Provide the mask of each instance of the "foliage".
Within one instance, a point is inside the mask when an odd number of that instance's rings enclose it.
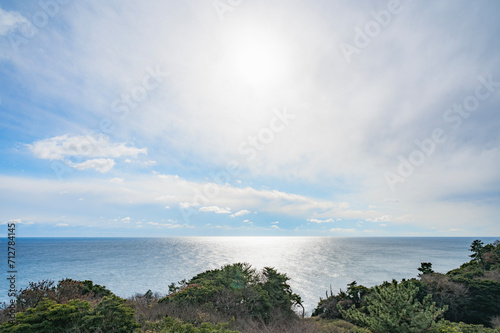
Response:
[[[500,283],[496,281],[476,279],[454,278],[453,281],[462,283],[469,289],[469,297],[468,301],[464,306],[465,315],[461,319],[462,321],[473,324],[478,324],[489,325],[492,317],[500,313]]]
[[[95,332],[101,330],[102,332],[125,333],[129,333],[133,331],[133,329],[139,327],[134,318],[134,312],[130,307],[125,304],[125,300],[115,296],[110,296],[112,297],[105,296],[97,305],[90,314],[84,317],[82,321],[82,326],[89,330],[89,332]]]
[[[174,292],[159,301],[162,302],[173,302],[179,305],[199,305],[211,308],[216,312],[223,313],[229,317],[243,318],[248,317],[261,319],[265,322],[269,321],[272,312],[278,312],[282,315],[294,316],[293,307],[302,303],[299,295],[293,293],[287,282],[289,278],[284,274],[279,273],[273,268],[267,267],[259,274],[247,264],[239,263],[225,266],[220,269],[210,270],[197,275],[187,282],[182,280],[179,287],[170,285],[169,289]]]
[[[314,330],[311,332],[338,333],[371,333],[370,331],[364,328],[359,327],[353,324],[341,319],[328,320],[317,317],[306,318],[306,321],[314,325]]]
[[[17,301],[16,303],[18,311],[23,311],[31,307],[35,307],[44,299],[52,300],[58,303],[65,303],[72,299],[98,300],[105,296],[110,296],[114,294],[103,286],[98,285],[89,280],[83,281],[78,281],[70,279],[61,280],[55,287],[53,280],[45,280],[38,282],[29,282],[29,288],[21,289],[17,295]]]
[[[474,240],[470,247],[472,261],[462,265],[457,269],[451,271],[446,274],[453,282],[461,284],[468,290],[468,297],[465,298],[466,302],[462,306],[462,313],[460,318],[449,318],[472,324],[476,324],[489,325],[492,318],[500,313],[500,282],[498,278],[500,274],[500,242],[485,245],[479,240]]]
[[[128,332],[231,333],[239,331],[249,333],[265,332],[282,333],[327,332],[331,333],[428,332],[500,333],[500,329],[486,328],[482,325],[499,326],[500,319],[500,242],[485,245],[478,239],[471,244],[471,261],[445,274],[434,273],[431,262],[423,262],[418,270],[420,279],[387,282],[369,289],[354,282],[348,284],[347,290],[334,295],[330,287],[330,295],[320,301],[311,318],[300,320],[293,310],[302,305],[300,297],[291,290],[288,277],[269,266],[258,272],[247,264],[238,263],[203,272],[190,279],[171,284],[168,296],[162,298],[149,290],[143,295],[137,294],[126,301],[116,296],[103,286],[97,285],[90,281],[61,280],[57,285],[49,280],[29,284],[28,288],[19,291],[16,301],[16,321],[0,324],[0,331],[10,333],[52,332],[85,333],[103,332],[122,333]],[[0,318],[6,319],[6,305],[4,304]],[[436,321],[444,315],[446,320]]]
[[[434,271],[432,269],[432,263],[428,262],[423,262],[422,261],[420,269],[419,267],[418,270],[418,271],[422,272],[419,274],[422,275],[434,273]]]
[[[349,309],[345,310],[339,305],[338,310],[345,318],[371,330],[376,333],[394,333],[421,332],[433,326],[438,318],[442,316],[448,307],[441,308],[437,307],[431,300],[431,295],[426,296],[420,303],[416,297],[420,289],[412,282],[408,282],[399,284],[394,280],[393,282],[384,286],[375,286],[373,292],[365,297],[366,305],[359,309],[353,306]]]
[[[104,297],[93,309],[90,302],[83,300],[70,300],[64,304],[59,304],[52,300],[46,299],[40,301],[37,305],[17,314],[15,322],[4,323],[0,328],[1,331],[7,333],[67,333],[88,333],[100,331],[104,332],[123,333],[129,333],[139,326],[134,319],[133,310],[124,304],[124,300],[114,296],[112,297]]]
[[[445,313],[444,318],[453,321],[461,321],[467,314],[467,305],[470,301],[470,296],[468,288],[465,284],[452,281],[450,277],[446,275],[437,273],[421,275],[420,280],[416,282],[420,287],[419,299],[423,299],[426,295],[430,294],[432,295],[432,299],[438,307],[448,306],[449,310]]]
[[[468,257],[471,257],[473,261],[481,262],[482,263],[483,261],[482,256],[484,252],[484,245],[482,241],[478,240],[474,240],[471,245],[470,247],[470,251],[473,253]]]
[[[86,301],[73,300],[65,304],[57,304],[55,301],[46,299],[41,301],[34,307],[28,309],[24,312],[21,312],[16,315],[16,321],[13,323],[4,323],[0,328],[2,332],[9,333],[33,333],[37,332],[42,333],[77,332],[76,330],[83,317],[90,311],[91,307],[90,303]]]
[[[466,324],[461,322],[459,323],[447,321],[442,321],[437,324],[433,329],[428,332],[431,333],[500,333],[500,329],[496,329],[486,328],[484,326],[480,325]]]
[[[500,329],[500,315],[498,315],[491,318],[491,325],[493,328]]]
[[[227,329],[228,324],[220,324],[204,323],[197,327],[189,323],[185,323],[177,319],[171,317],[167,317],[161,321],[152,323],[153,322],[148,322],[145,327],[145,332],[150,333],[239,333],[238,331],[234,331]]]
[[[361,285],[357,285],[356,281],[351,282],[353,283],[348,284],[347,292],[342,291],[342,288],[338,295],[333,295],[333,293],[330,289],[330,297],[327,292],[327,299],[321,299],[316,308],[313,312],[311,316],[319,316],[325,319],[331,319],[342,318],[341,314],[338,310],[337,306],[341,306],[345,310],[353,305],[358,308],[360,307],[365,296],[371,292],[371,289],[365,287]]]

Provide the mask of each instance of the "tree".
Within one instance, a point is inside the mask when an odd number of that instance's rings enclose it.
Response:
[[[135,320],[134,315],[134,310],[125,304],[125,300],[115,296],[110,297],[106,296],[96,306],[91,313],[90,313],[82,319],[81,327],[84,328],[90,332],[129,333],[140,326]]]
[[[420,268],[418,268],[418,271],[422,272],[418,275],[421,276],[426,274],[430,274],[435,272],[432,269],[432,263],[428,262],[422,262]]]
[[[475,261],[482,263],[483,263],[482,257],[484,246],[483,242],[477,239],[473,241],[470,247],[469,251],[473,252],[472,253],[472,254],[468,256],[470,257]]]
[[[374,333],[405,333],[422,332],[427,329],[431,328],[447,309],[447,306],[439,309],[431,300],[432,295],[427,295],[421,303],[416,299],[420,288],[410,281],[398,284],[394,279],[393,282],[384,286],[375,286],[373,292],[365,297],[366,305],[358,310],[354,305],[349,309],[345,310],[340,306],[337,308],[344,318],[362,326],[366,327]]]
[[[356,307],[360,307],[363,299],[369,292],[370,294],[370,289],[365,287],[361,285],[358,286],[356,281],[351,282],[353,283],[348,284],[347,292],[347,296],[345,299],[351,300],[354,304]]]
[[[50,280],[45,280],[37,282],[29,282],[29,288],[21,289],[17,295],[17,305],[18,311],[23,311],[31,307],[36,307],[42,300],[46,298],[50,299],[55,300],[56,296],[56,289],[54,285],[54,281]]]
[[[171,294],[161,299],[159,303],[172,302],[181,305],[192,305],[209,307],[219,313],[231,318],[252,318],[268,322],[274,313],[282,315],[286,317],[295,315],[292,308],[297,305],[301,306],[301,300],[299,295],[293,293],[287,282],[289,278],[284,274],[278,272],[273,268],[265,267],[260,274],[248,264],[242,263],[224,266],[220,269],[206,271],[197,275],[187,282],[178,287],[174,285],[169,286]]]

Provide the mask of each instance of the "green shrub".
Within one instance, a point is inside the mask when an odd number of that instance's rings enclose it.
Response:
[[[458,323],[446,321],[442,321],[437,324],[429,333],[500,333],[500,329],[496,329],[486,328],[484,326],[480,325],[466,324],[462,322]]]
[[[159,301],[174,303],[180,305],[196,305],[203,306],[228,317],[245,318],[259,318],[265,322],[269,321],[273,312],[278,313],[282,316],[294,316],[293,306],[302,304],[299,296],[293,293],[287,282],[289,278],[284,274],[279,273],[273,268],[266,267],[259,274],[247,264],[239,263],[225,266],[220,269],[210,270],[197,275],[188,281],[182,281],[180,287],[170,286],[172,293]]]
[[[92,333],[100,331],[114,333],[131,333],[134,329],[139,327],[134,318],[134,313],[132,309],[124,304],[124,300],[114,296],[112,297],[104,297],[93,309],[90,302],[82,300],[71,300],[64,304],[59,304],[52,300],[46,299],[38,303],[36,307],[29,308],[26,311],[17,313],[15,321],[6,323],[0,326],[0,331],[7,333]]]
[[[431,295],[426,296],[421,303],[417,299],[417,295],[420,289],[414,283],[408,282],[398,284],[395,280],[390,284],[375,287],[372,293],[365,297],[366,305],[358,309],[353,306],[349,309],[345,310],[338,304],[338,309],[344,318],[368,329],[375,333],[400,333],[423,332],[435,325],[437,319],[443,315],[447,308],[438,308],[431,300]]]
[[[4,323],[0,328],[1,332],[8,333],[63,333],[75,331],[85,315],[91,311],[91,307],[90,303],[86,301],[72,300],[65,304],[58,304],[54,301],[46,299],[39,302],[36,307],[30,308],[23,312],[17,313],[15,322]]]
[[[150,333],[239,333],[238,331],[234,331],[227,329],[227,324],[220,324],[204,323],[197,327],[189,323],[185,323],[180,320],[168,317],[160,321],[152,323],[153,322],[148,322],[145,327],[143,331]]]

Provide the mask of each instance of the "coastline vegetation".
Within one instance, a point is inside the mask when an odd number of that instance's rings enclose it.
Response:
[[[353,282],[348,285],[346,291],[341,290],[336,294],[331,290],[325,299],[320,300],[311,317],[305,318],[300,296],[294,293],[288,283],[289,277],[268,266],[259,271],[244,263],[237,263],[201,273],[190,279],[171,284],[166,296],[148,291],[144,294],[137,294],[127,299],[120,298],[104,287],[89,281],[62,280],[56,284],[52,281],[31,282],[29,287],[18,292],[15,303],[9,308],[5,303],[0,311],[0,332],[11,333],[56,333],[60,332],[81,333],[107,332],[126,333],[238,333],[270,332],[277,333],[314,332],[349,333],[411,333],[415,332],[444,333],[485,333],[500,332],[500,241],[485,245],[477,239],[470,245],[471,260],[458,268],[444,274],[434,272],[431,263],[421,263],[419,278],[388,282],[369,288]],[[13,306],[16,318],[9,317]]]

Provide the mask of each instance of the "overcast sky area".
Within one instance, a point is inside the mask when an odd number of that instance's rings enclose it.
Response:
[[[279,1],[241,0],[135,1],[7,0],[0,3],[0,212],[1,234],[7,234],[7,223],[17,221],[17,236],[216,236],[231,235],[262,236],[500,236],[500,19],[500,1]]]

